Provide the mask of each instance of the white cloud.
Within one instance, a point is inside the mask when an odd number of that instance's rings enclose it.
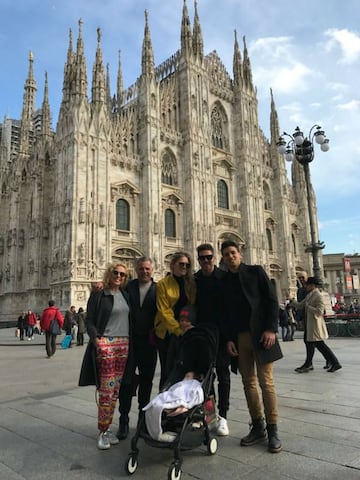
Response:
[[[359,110],[360,102],[359,100],[356,100],[354,99],[346,103],[337,105],[337,108],[341,110],[354,111],[355,111]]]
[[[337,46],[340,47],[341,53],[342,56],[338,59],[339,63],[352,64],[356,62],[360,57],[360,36],[355,33],[350,31],[346,29],[340,29],[333,28],[326,30],[325,34],[329,39],[325,46],[326,51],[330,52],[334,50]]]
[[[251,43],[249,48],[253,67],[255,82],[258,87],[268,89],[270,85],[277,94],[283,93],[288,94],[296,90],[301,91],[305,91],[309,88],[308,84],[308,80],[314,76],[315,72],[302,62],[297,60],[298,56],[295,51],[292,41],[292,37],[271,37],[261,38]]]
[[[288,61],[291,57],[292,41],[292,37],[272,37],[260,38],[251,43],[249,49],[252,55],[260,55],[264,57],[268,56],[272,60]]]

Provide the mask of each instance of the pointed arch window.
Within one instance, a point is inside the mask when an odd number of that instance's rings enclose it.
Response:
[[[219,180],[217,184],[218,205],[219,208],[229,209],[229,208],[228,188],[226,182],[223,180]]]
[[[119,199],[116,204],[116,229],[129,231],[130,229],[130,209],[129,205],[127,201],[123,199]]]
[[[263,181],[264,204],[264,208],[267,210],[271,210],[272,208],[272,201],[270,189],[267,183]]]
[[[223,107],[219,102],[213,108],[211,112],[211,123],[212,145],[221,149],[228,150],[229,144],[228,137],[229,139],[228,130],[228,125],[227,116]]]
[[[297,254],[296,239],[294,234],[291,235],[292,243],[293,253],[296,254]]]
[[[166,209],[165,212],[165,236],[168,237],[175,238],[176,236],[176,230],[175,213],[170,209]]]
[[[270,229],[268,228],[266,228],[266,232],[268,248],[269,252],[273,252],[273,248],[272,233]]]
[[[178,181],[177,180],[177,164],[176,159],[174,155],[171,151],[167,150],[162,156],[161,164],[162,178],[162,183],[169,185],[177,185]]]

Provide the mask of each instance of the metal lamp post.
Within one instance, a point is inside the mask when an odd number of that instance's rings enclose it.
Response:
[[[320,242],[316,237],[315,224],[315,216],[311,196],[310,170],[309,165],[314,159],[314,141],[318,144],[323,152],[329,151],[329,139],[326,138],[325,133],[320,126],[315,124],[310,129],[308,137],[304,137],[303,133],[298,126],[292,135],[284,132],[277,143],[277,149],[280,154],[285,154],[286,160],[290,162],[295,159],[303,166],[305,179],[309,220],[310,228],[311,243],[305,249],[306,252],[311,252],[313,263],[313,274],[319,285],[322,285],[321,273],[319,261],[319,251],[325,247],[324,242]],[[290,137],[287,142],[284,137]]]

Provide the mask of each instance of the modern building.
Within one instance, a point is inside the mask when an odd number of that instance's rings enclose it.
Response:
[[[16,145],[9,150],[9,136],[2,135],[0,147],[0,178],[1,194],[0,231],[0,320],[13,318],[26,307],[41,311],[51,296],[62,309],[72,305],[85,307],[93,281],[101,279],[108,261],[123,261],[132,271],[134,259],[145,254],[154,258],[155,277],[160,278],[168,272],[171,255],[178,250],[188,251],[195,257],[196,245],[210,241],[218,250],[223,240],[232,239],[242,245],[244,262],[262,264],[274,282],[280,299],[296,291],[296,270],[311,270],[311,254],[304,251],[310,237],[305,181],[301,165],[294,164],[290,183],[283,158],[278,154],[276,145],[280,131],[273,94],[269,105],[271,139],[266,138],[258,122],[258,100],[245,38],[241,50],[235,33],[233,52],[233,73],[229,74],[216,51],[206,54],[196,2],[192,27],[187,7],[184,2],[180,30],[180,49],[160,65],[155,66],[148,16],[146,12],[141,60],[141,73],[132,86],[123,88],[121,61],[119,57],[116,93],[110,92],[110,70],[104,68],[100,29],[90,80],[88,76],[81,20],[75,50],[71,31],[64,73],[61,105],[55,133],[51,128],[47,77],[40,111],[35,106],[36,85],[32,53],[29,60],[29,72],[25,83],[22,115]],[[311,200],[316,211],[315,197],[312,191]]]
[[[359,282],[360,270],[360,255],[357,253],[351,255],[347,255],[343,253],[339,253],[335,254],[323,254],[323,262],[325,283],[328,291],[332,299],[333,304],[337,302],[343,303],[347,306],[354,302],[360,304],[360,286]]]

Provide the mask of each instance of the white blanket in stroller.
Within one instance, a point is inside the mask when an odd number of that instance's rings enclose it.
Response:
[[[160,393],[143,408],[145,412],[145,419],[147,428],[150,435],[153,439],[160,441],[170,442],[175,440],[176,434],[172,432],[163,432],[161,423],[162,413],[164,409],[175,409],[179,407],[184,407],[188,409],[200,404],[204,401],[204,395],[203,390],[199,381],[193,379],[191,380],[183,380],[173,385],[166,391]]]

